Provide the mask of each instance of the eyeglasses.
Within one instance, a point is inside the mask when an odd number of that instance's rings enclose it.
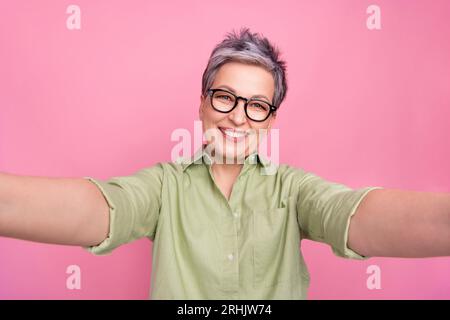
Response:
[[[277,110],[277,107],[274,106],[263,100],[255,99],[249,99],[242,97],[236,95],[226,90],[220,89],[210,89],[206,91],[211,98],[211,104],[214,109],[219,112],[224,113],[228,113],[232,111],[238,104],[239,99],[244,100],[244,108],[246,116],[252,121],[261,122],[265,121],[271,114]]]

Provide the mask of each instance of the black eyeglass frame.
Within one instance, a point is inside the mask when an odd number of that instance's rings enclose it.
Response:
[[[208,89],[207,92],[211,99],[211,105],[214,109],[215,110],[222,113],[228,113],[235,109],[239,102],[239,99],[244,100],[245,104],[244,105],[244,110],[247,117],[249,119],[256,122],[263,122],[267,120],[273,112],[274,112],[279,108],[264,100],[258,99],[251,99],[253,98],[248,99],[244,97],[238,96],[231,92],[227,90],[223,89]],[[219,91],[224,92],[225,92],[235,97],[235,101],[234,105],[229,111],[225,111],[219,110],[215,108],[212,101],[212,97],[214,93]],[[255,120],[248,116],[247,108],[248,104],[251,101],[256,101],[263,102],[269,105],[270,109],[270,110],[266,118],[262,120]]]

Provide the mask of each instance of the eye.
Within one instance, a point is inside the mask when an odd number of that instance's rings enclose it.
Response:
[[[218,95],[217,98],[220,99],[228,101],[231,100],[231,97],[227,95]]]
[[[257,109],[261,111],[267,111],[269,107],[264,104],[259,103],[257,102],[253,102],[251,105],[251,107]]]

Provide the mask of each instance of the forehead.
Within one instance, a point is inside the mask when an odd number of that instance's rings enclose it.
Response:
[[[272,74],[262,67],[257,65],[248,64],[237,62],[228,62],[220,67],[216,74],[212,87],[214,88],[225,85],[234,89],[237,94],[242,96],[249,97],[256,95],[263,95],[272,100],[273,98],[275,87],[274,80]]]

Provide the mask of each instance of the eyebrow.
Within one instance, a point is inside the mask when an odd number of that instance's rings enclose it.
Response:
[[[236,94],[236,91],[231,87],[226,85],[222,85],[217,87],[218,89],[220,88],[224,88],[235,94]],[[270,101],[270,99],[269,99],[264,95],[254,95],[250,98],[264,98],[268,101]]]

